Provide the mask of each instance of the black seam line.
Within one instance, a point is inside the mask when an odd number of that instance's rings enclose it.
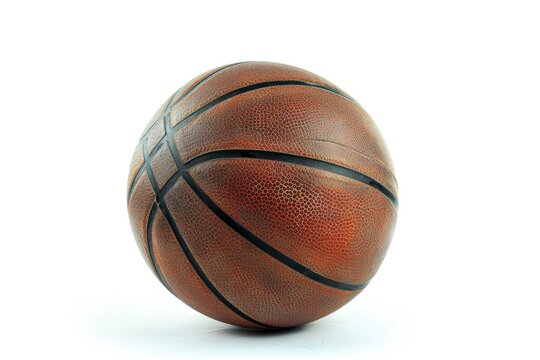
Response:
[[[367,286],[367,282],[356,284],[344,283],[333,280],[319,274],[302,265],[265,242],[247,229],[231,217],[216,204],[196,183],[189,173],[184,171],[182,175],[184,179],[195,193],[208,208],[232,229],[258,248],[280,262],[294,270],[319,283],[341,290],[353,291],[362,289]]]
[[[315,281],[343,290],[360,290],[364,288],[368,285],[368,281],[358,284],[344,284],[324,277],[310,270],[302,265],[297,263],[269,245],[257,237],[233,219],[215,204],[201,188],[196,183],[192,177],[188,174],[186,169],[176,171],[161,190],[162,197],[169,191],[181,176],[208,208],[235,231],[254,245],[272,257]],[[282,258],[288,258],[289,263],[296,264],[291,266],[283,261]],[[250,235],[250,239],[245,237]]]
[[[251,91],[267,87],[278,86],[286,86],[290,85],[314,87],[322,89],[343,97],[355,103],[355,100],[344,94],[343,94],[336,90],[319,84],[293,80],[285,80],[281,81],[275,81],[263,82],[247,86],[227,93],[215,99],[198,109],[194,111],[183,119],[178,122],[175,126],[171,128],[171,133],[174,134],[192,118],[206,111],[222,102],[227,100],[235,96]],[[143,166],[142,166],[131,185],[128,194],[128,202],[134,187],[140,176]],[[166,140],[166,135],[164,135],[150,154],[150,159],[154,156],[158,149]],[[163,118],[170,116],[170,109],[168,112],[164,113]],[[217,72],[226,69],[223,68],[210,75],[210,76],[218,73]],[[237,65],[235,63],[229,66]],[[143,141],[144,137],[140,140]]]
[[[156,192],[158,203],[170,226],[181,248],[199,277],[208,288],[214,295],[219,300],[232,311],[244,319],[262,327],[277,329],[277,327],[272,326],[259,322],[243,312],[226,299],[213,284],[204,272],[193,255],[168,209],[165,200],[166,191],[168,192],[183,172],[183,164],[174,143],[167,141],[169,149],[179,170],[167,182],[162,189]],[[168,116],[163,120],[165,121],[166,135],[167,140],[173,141],[170,132],[170,126],[168,123]]]
[[[161,190],[159,197],[162,199],[178,180],[181,176],[185,180],[188,185],[210,210],[230,227],[251,243],[266,253],[287,266],[313,280],[322,284],[339,289],[351,291],[363,289],[367,286],[368,282],[364,282],[359,284],[351,284],[339,282],[325,277],[296,262],[296,261],[272,247],[247,229],[231,217],[216,204],[198,185],[187,171],[188,169],[181,159],[172,137],[170,125],[166,121],[166,135],[169,148],[178,169],[165,184]]]
[[[183,87],[181,87],[171,95],[168,102],[163,111],[152,124],[143,134],[139,139],[139,143],[141,143],[146,138],[148,134],[157,123],[163,118],[164,114],[168,112],[169,110],[169,106],[176,95]]]
[[[189,173],[179,154],[171,132],[170,124],[166,120],[166,133],[168,145],[174,160],[178,168],[178,172],[188,185],[207,207],[227,225],[255,246],[275,259],[294,270],[317,282],[337,289],[350,291],[363,289],[367,286],[367,282],[356,284],[343,283],[330,279],[319,274],[302,265],[268,244],[251,232],[230,216],[217,205],[202,189],[194,180]],[[174,174],[171,179],[176,178],[171,182],[168,181],[164,188],[168,191],[179,177],[179,175]]]
[[[362,289],[367,286],[367,282],[355,284],[344,283],[330,279],[307,268],[268,244],[247,229],[221,209],[200,187],[194,180],[188,172],[186,167],[181,158],[173,137],[173,129],[170,125],[170,117],[165,117],[165,134],[170,152],[181,175],[188,185],[210,210],[231,228],[255,246],[261,250],[292,269],[319,283],[342,290],[352,291]]]
[[[232,311],[244,319],[262,327],[274,328],[276,327],[264,324],[252,318],[237,308],[224,297],[211,282],[195,259],[183,237],[167,206],[164,198],[165,194],[162,190],[160,190],[154,175],[149,161],[146,161],[147,173],[156,197],[156,204],[158,205],[170,226],[181,248],[192,266],[202,281],[217,298]],[[160,279],[165,287],[172,293],[167,283],[160,276]],[[157,274],[161,273],[157,264],[153,261]],[[143,152],[147,160],[146,143],[143,146]],[[170,131],[170,126],[166,125],[166,131]],[[164,118],[164,123],[167,124],[167,117]],[[167,186],[167,191],[169,190],[171,185]],[[150,222],[146,225],[150,227]],[[149,231],[147,226],[147,232]]]
[[[167,116],[165,120],[165,141],[167,141],[168,147],[175,162],[175,163],[179,170],[183,170],[184,166],[184,164],[182,160],[178,151],[177,147],[174,142],[172,129],[170,125],[170,116]]]
[[[155,205],[158,204],[158,199],[156,195],[156,201],[153,205],[151,209],[147,223],[147,228],[146,232],[147,236],[147,243],[149,250],[149,252],[154,269],[159,279],[164,286],[172,293],[172,292],[161,271],[158,266],[153,253],[152,244],[152,234],[151,234],[153,222],[156,214],[157,208]],[[153,189],[157,195],[159,188],[149,161],[146,161],[146,169],[147,175]],[[146,160],[148,155],[145,142],[143,145],[143,152],[145,160]]]
[[[131,183],[130,188],[128,192],[128,203],[134,190],[134,188],[138,182],[143,173],[146,168],[146,159],[152,159],[154,155],[158,152],[163,145],[163,143],[160,139],[160,141],[148,155],[144,159],[143,163],[140,167],[136,175]]]
[[[198,87],[204,82],[211,77],[215,75],[228,68],[241,64],[246,62],[239,62],[237,63],[230,64],[220,68],[209,74],[200,80],[195,84],[180,97],[175,103],[171,105],[172,101],[176,95],[183,87],[179,88],[170,98],[163,112],[149,128],[141,137],[139,141],[139,144],[143,143],[146,139],[148,134],[150,131],[160,119],[165,119],[169,114],[171,108],[177,104],[180,100],[184,98]],[[131,197],[131,195],[136,184],[140,178],[144,170],[145,164],[143,163],[139,169],[137,174],[131,184],[129,189],[127,198],[128,202]],[[164,135],[156,145],[154,149],[150,152],[149,157],[152,158],[163,144],[166,136]]]
[[[246,62],[237,62],[239,63],[235,63],[227,65],[218,69],[210,74],[209,74],[202,79],[193,86],[189,91],[184,94],[174,102],[171,106],[167,108],[167,112],[168,111],[175,106],[190,93],[200,86],[204,82],[208,79],[229,68],[240,64],[245,63]]]
[[[172,101],[179,91],[183,89],[184,86],[180,87],[170,98],[163,112],[147,131],[141,136],[140,141],[144,139],[148,133],[159,120],[161,118],[168,114],[169,110],[177,104],[189,94],[191,93],[209,78],[221,72],[226,69],[236,65],[244,63],[245,62],[240,62],[236,63],[230,64],[217,69],[213,72],[204,77],[197,82],[171,105]]]
[[[231,149],[229,150],[222,150],[206,153],[198,156],[192,159],[185,164],[185,168],[188,169],[204,162],[217,159],[248,158],[285,162],[318,169],[344,176],[363,183],[374,188],[384,195],[393,203],[395,207],[398,207],[398,201],[396,196],[386,187],[374,179],[367,175],[351,169],[321,160],[292,154],[258,150]]]
[[[313,87],[328,91],[355,103],[356,105],[356,101],[347,95],[340,92],[332,88],[319,84],[296,80],[279,80],[275,81],[262,82],[250,85],[234,90],[219,97],[211,101],[205,105],[194,111],[176,124],[172,129],[174,133],[187,122],[194,117],[214,107],[220,103],[247,92],[269,87],[282,86],[300,86]]]
[[[158,208],[158,203],[154,202],[151,209],[148,221],[147,230],[147,244],[149,251],[150,258],[156,272],[158,278],[167,289],[174,295],[169,285],[159,267],[156,260],[153,248],[152,233],[153,224]]]
[[[215,287],[208,278],[194,258],[194,257],[184,240],[175,222],[166,205],[163,201],[159,201],[159,206],[170,226],[179,244],[190,263],[199,277],[212,293],[219,300],[232,311],[244,319],[262,327],[276,328],[272,326],[264,324],[250,317],[238,309],[227,300]]]

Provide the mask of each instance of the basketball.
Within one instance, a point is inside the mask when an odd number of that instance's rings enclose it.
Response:
[[[353,98],[328,81],[310,72],[291,66],[266,62],[244,62],[225,66],[209,71],[192,80],[166,100],[150,121],[134,151],[128,178],[128,209],[131,226],[141,253],[154,274],[169,291],[192,308],[216,320],[244,327],[268,329],[289,328],[317,320],[337,310],[363,291],[377,271],[388,249],[397,218],[397,184],[390,157],[382,137],[372,119]]]

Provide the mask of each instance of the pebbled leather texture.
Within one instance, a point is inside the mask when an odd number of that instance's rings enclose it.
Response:
[[[212,318],[228,323],[246,327],[253,327],[254,324],[242,318],[233,312],[217,298],[212,293],[205,284],[198,276],[180,247],[161,210],[160,210],[154,221],[152,234],[154,241],[154,245],[156,260],[160,266],[161,271],[167,280],[171,290],[174,294],[185,303],[194,309]]]
[[[280,163],[274,161],[253,159],[222,159],[205,162],[190,170],[194,179],[201,187],[223,210],[266,242],[311,269],[329,278],[348,283],[359,283],[369,281],[378,268],[391,237],[396,214],[394,207],[388,199],[369,186],[343,176],[294,164]]]
[[[369,116],[355,103],[322,89],[290,85],[265,88],[239,95],[193,118],[174,135],[179,147],[180,153],[186,162],[203,153],[223,149],[256,149],[289,153],[323,160],[353,169],[377,179],[395,194],[398,190],[387,151],[377,129]]]
[[[334,312],[361,292],[377,271],[387,251],[397,219],[397,184],[389,154],[378,130],[368,114],[353,100],[336,86],[312,73],[290,66],[264,62],[246,62],[217,68],[197,77],[167,99],[150,121],[135,150],[128,178],[128,211],[136,241],[149,267],[169,291],[196,310],[219,321],[244,327],[267,328],[291,327],[311,322]]]
[[[357,291],[344,291],[322,285],[283,265],[279,261],[259,250],[234,231],[209,210],[189,188],[184,181],[180,180],[167,196],[166,200],[176,221],[183,232],[188,245],[213,284],[233,303],[238,305],[248,315],[266,324],[281,327],[289,327],[315,320],[339,308],[357,294]],[[306,304],[310,304],[310,309],[306,312]]]

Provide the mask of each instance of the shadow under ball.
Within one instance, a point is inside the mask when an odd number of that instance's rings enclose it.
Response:
[[[379,268],[390,242],[397,216],[397,185],[390,158],[380,134],[369,115],[348,95],[331,83],[314,74],[292,66],[265,62],[248,62],[224,66],[200,75],[176,92],[161,106],[144,131],[133,156],[128,183],[128,209],[132,228],[141,253],[155,275],[170,292],[196,310],[219,321],[240,326],[271,329],[297,326],[319,319],[339,309],[363,290]]]

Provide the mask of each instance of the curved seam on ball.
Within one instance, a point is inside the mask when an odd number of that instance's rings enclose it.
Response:
[[[351,291],[361,290],[367,286],[368,282],[364,282],[357,284],[352,284],[336,281],[317,273],[301,264],[273,247],[258,237],[234,219],[218,206],[202,189],[194,180],[189,173],[179,154],[172,135],[170,124],[165,120],[165,131],[169,148],[178,169],[180,176],[176,177],[175,181],[181,176],[195,193],[207,207],[227,225],[253,245],[283,264],[314,281],[327,286],[342,290]],[[173,183],[167,182],[164,188],[167,186],[167,190],[171,188]]]
[[[151,209],[148,220],[147,225],[147,244],[151,261],[153,265],[156,272],[158,278],[167,289],[170,292],[174,294],[164,276],[157,264],[154,253],[153,249],[152,232],[153,224],[158,208],[158,203],[154,202]]]
[[[171,105],[172,101],[176,95],[183,87],[180,87],[170,98],[164,110],[156,120],[141,137],[139,141],[139,145],[146,141],[148,134],[158,121],[163,120],[166,118],[170,111],[170,108],[176,105],[180,100],[184,98],[198,87],[208,79],[226,69],[246,62],[239,62],[224,66],[218,69],[204,77],[195,84],[188,90],[178,99]],[[133,191],[135,186],[139,180],[142,174],[145,167],[144,161],[139,168],[136,175],[131,183],[127,198],[128,202],[131,197]],[[149,155],[150,159],[155,155],[164,143],[165,135],[164,135],[152,150]]]
[[[233,149],[227,149],[210,152],[200,155],[192,159],[185,164],[186,169],[193,167],[207,161],[218,159],[222,159],[247,158],[276,161],[294,164],[317,169],[328,172],[344,176],[363,183],[374,188],[392,202],[395,207],[399,207],[397,197],[391,191],[378,181],[367,175],[352,169],[321,160],[292,154],[278,152],[261,150]]]
[[[354,291],[363,289],[367,286],[367,282],[363,282],[358,284],[353,284],[341,282],[328,278],[306,267],[273,247],[254,234],[229,215],[216,204],[196,183],[189,173],[184,172],[183,177],[190,187],[206,206],[219,218],[233,230],[255,246],[271,257],[299,273],[300,273],[312,280],[321,284],[341,290]]]
[[[175,236],[176,239],[184,254],[201,280],[217,299],[220,301],[233,312],[242,318],[259,326],[274,329],[279,329],[276,327],[265,324],[250,317],[235,306],[222,294],[219,291],[213,284],[204,272],[196,260],[180,231],[165,202],[165,198],[166,192],[172,187],[173,183],[168,181],[160,191],[154,177],[154,189],[156,197],[156,201]],[[167,122],[168,116],[164,118],[166,133],[167,135],[170,131],[170,127]],[[168,142],[169,148],[174,157],[176,146],[172,145]]]
[[[177,91],[176,90],[170,98],[164,110],[156,120],[140,138],[139,143],[143,141],[154,125],[166,115],[172,107],[173,107],[180,101],[197,88],[204,82],[211,77],[222,71],[226,69],[246,62],[238,62],[221,67],[217,69],[201,79],[188,90],[181,96],[171,105],[171,103],[180,90],[182,90],[184,86],[180,87]]]
[[[188,115],[171,128],[171,133],[174,134],[192,118],[216,106],[220,103],[247,92],[257,90],[263,88],[275,86],[289,86],[293,85],[300,86],[305,86],[319,88],[328,91],[355,103],[356,105],[356,101],[348,96],[334,89],[318,84],[292,80],[284,80],[282,81],[275,81],[263,82],[254,84],[234,90],[219,97],[202,106]],[[161,138],[157,145],[149,154],[150,158],[154,156],[158,149],[166,140],[167,135],[165,133]],[[128,194],[128,202],[130,198],[136,182],[140,177],[141,170],[139,170],[130,187]],[[164,119],[169,116],[172,106],[171,108],[162,115]],[[145,137],[140,140],[143,141]],[[145,165],[143,164],[141,168]]]
[[[319,84],[296,80],[277,80],[273,81],[269,81],[257,83],[236,89],[218,97],[194,111],[181,120],[172,127],[173,134],[188,121],[194,117],[214,107],[223,102],[232,98],[243,94],[249,92],[269,87],[286,86],[302,86],[318,88],[332,93],[347,100],[357,104],[355,100],[348,96],[332,88]],[[172,106],[169,111],[172,111]]]

